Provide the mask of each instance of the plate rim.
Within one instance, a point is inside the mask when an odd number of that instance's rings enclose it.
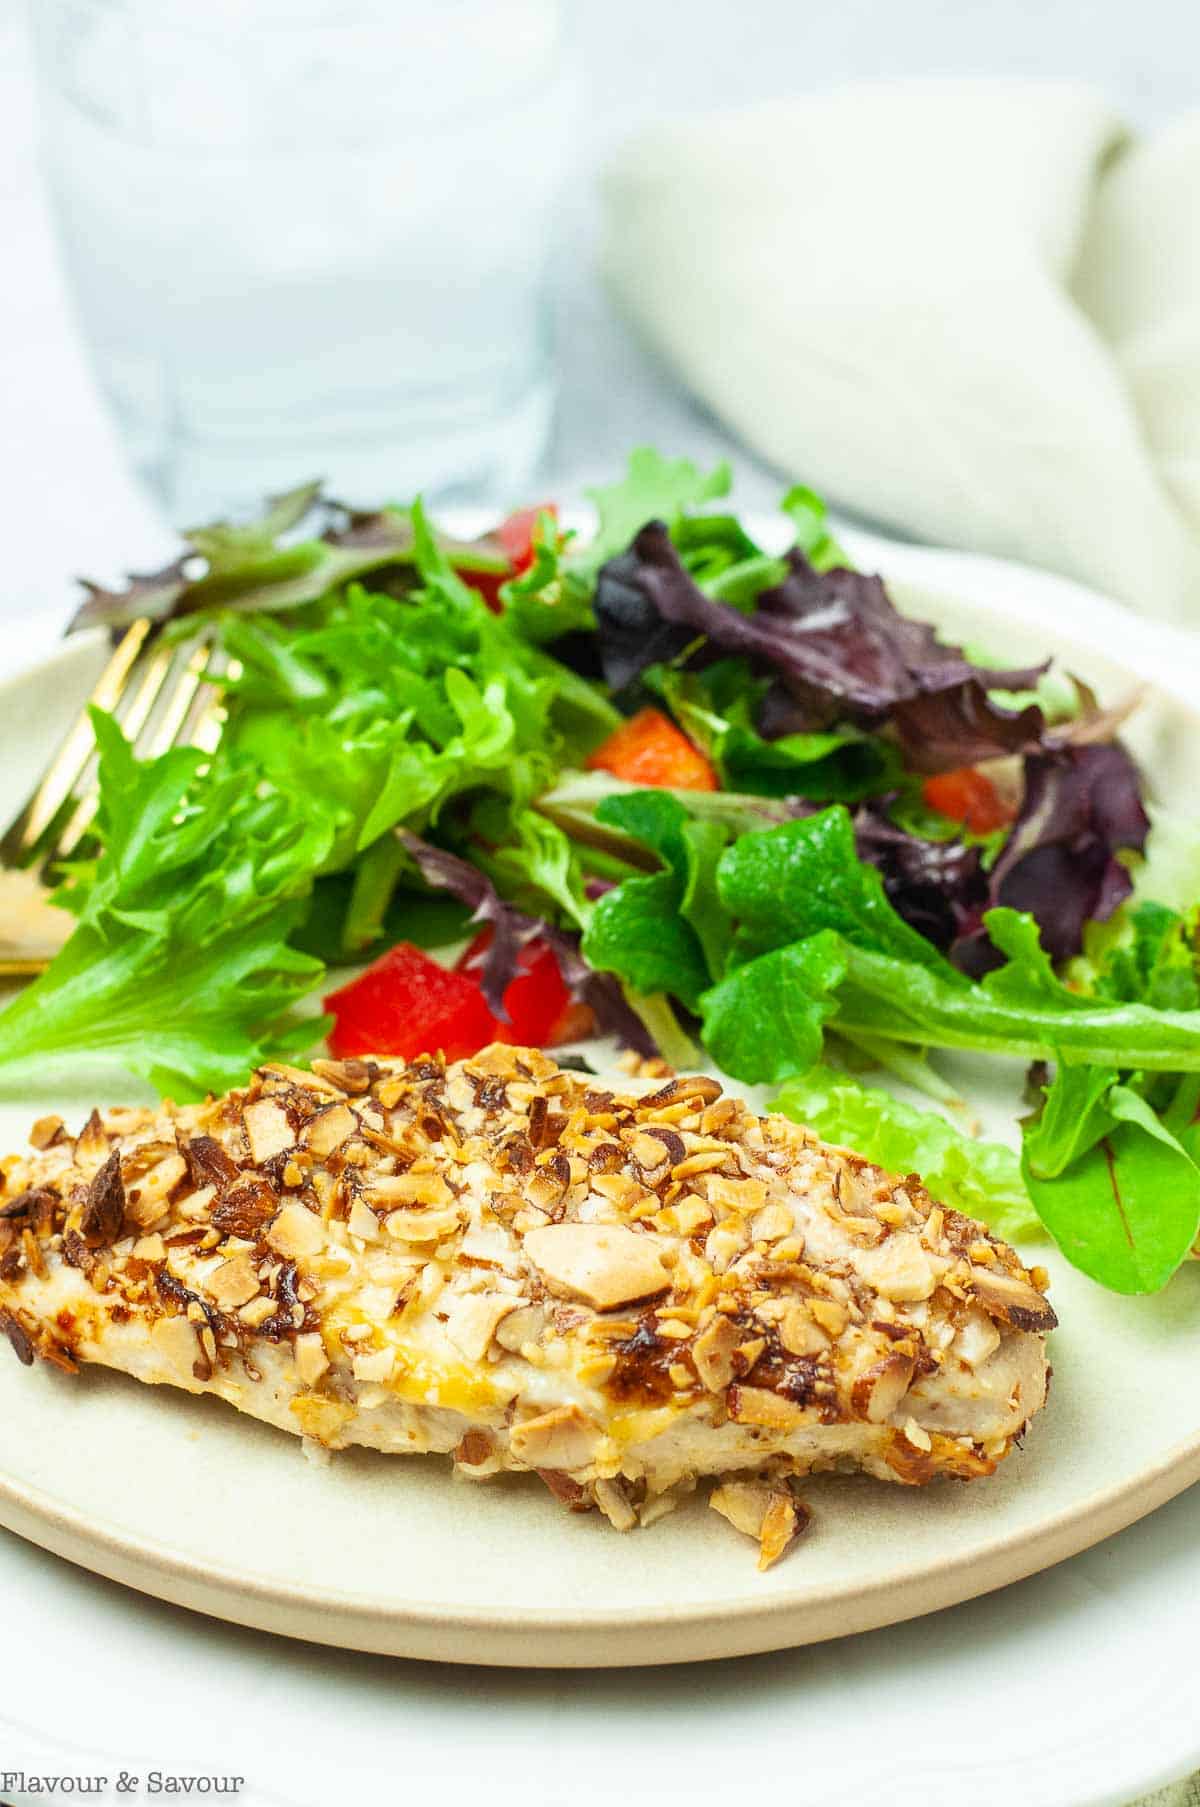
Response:
[[[454,1640],[487,1632],[502,1650],[516,1649],[533,1634],[543,1641],[538,1662],[570,1667],[645,1666],[765,1652],[901,1623],[966,1601],[1046,1570],[1121,1531],[1200,1481],[1200,1427],[1146,1469],[1081,1505],[1065,1508],[1032,1531],[1014,1531],[996,1542],[854,1587],[831,1587],[799,1599],[766,1595],[761,1599],[654,1606],[653,1610],[572,1608],[569,1617],[551,1608],[526,1607],[480,1609],[407,1604],[403,1612],[356,1594],[274,1581],[222,1564],[181,1555],[159,1540],[139,1538],[105,1522],[89,1522],[81,1509],[0,1473],[0,1523],[44,1549],[144,1593],[239,1623],[327,1644],[320,1632],[295,1629],[295,1616],[339,1622],[346,1647],[446,1662],[469,1661],[487,1666],[530,1666],[527,1659],[466,1647],[444,1648]],[[687,1636],[711,1625],[714,1636],[690,1655],[655,1653],[632,1659],[622,1640],[633,1629]],[[246,1614],[241,1602],[260,1602],[275,1618]],[[399,1629],[400,1637],[362,1637],[366,1628]],[[107,1559],[94,1566],[75,1553],[86,1548]],[[881,1615],[871,1607],[884,1598],[897,1606]],[[182,1583],[195,1598],[183,1598],[168,1583]],[[750,1637],[722,1635],[736,1628],[751,1628]]]
[[[539,1639],[539,1660],[570,1667],[703,1660],[786,1647],[898,1623],[969,1600],[1055,1565],[1120,1531],[1200,1480],[1200,1424],[1142,1471],[1026,1530],[1015,1530],[980,1548],[862,1584],[827,1588],[801,1598],[767,1594],[762,1598],[615,1608],[471,1607],[424,1604],[396,1607],[313,1585],[277,1581],[176,1551],[169,1544],[88,1519],[84,1510],[0,1472],[0,1524],[79,1566],[141,1591],[223,1619],[326,1644],[438,1660],[529,1667],[522,1645],[533,1635]],[[1158,685],[1184,707],[1196,709],[1186,691],[1190,680],[1200,680],[1200,637],[1180,628],[1146,619],[1075,581],[1008,561],[947,549],[903,544],[848,526],[841,535],[858,562],[881,566],[885,580],[924,586],[969,611],[1005,611],[1024,627],[1046,621],[1103,656],[1119,652],[1132,673]],[[82,652],[81,636],[3,670],[0,693]],[[640,1660],[623,1643],[635,1628],[652,1632],[660,1647]],[[751,530],[766,534],[762,514],[746,516]],[[464,1641],[482,1634],[491,1640],[486,1651]]]

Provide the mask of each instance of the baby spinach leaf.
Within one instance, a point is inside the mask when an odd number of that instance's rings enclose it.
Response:
[[[740,837],[722,858],[717,876],[721,902],[738,923],[735,956],[742,958],[831,929],[852,943],[919,964],[945,966],[930,944],[899,917],[887,899],[879,873],[858,859],[851,820],[844,808],[834,806],[816,815]],[[954,981],[947,967],[947,984]]]

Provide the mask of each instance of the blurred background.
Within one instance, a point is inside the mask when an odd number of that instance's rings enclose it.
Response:
[[[323,471],[340,491],[368,503],[422,486],[450,501],[570,497],[644,442],[701,459],[734,457],[742,503],[770,505],[784,477],[808,477],[719,401],[688,350],[670,346],[670,322],[631,318],[628,270],[601,281],[602,173],[623,145],[651,126],[768,101],[800,101],[850,82],[980,78],[1085,85],[1113,120],[1078,151],[1075,190],[1104,168],[1124,127],[1151,138],[1199,106],[1200,12],[1189,0],[1017,0],[839,0],[838,6],[796,6],[795,1],[529,0],[338,8],[330,65],[329,8],[317,0],[195,7],[81,0],[0,1],[0,222],[5,250],[0,329],[7,422],[2,476],[10,513],[10,576],[0,610],[52,607],[68,571],[112,572],[155,557],[170,540],[163,527]],[[201,372],[207,406],[222,381],[246,403],[230,438],[173,464],[162,437],[189,436],[191,399],[154,397],[141,353],[165,332],[180,367]],[[178,310],[198,268],[262,255],[273,270],[320,268],[296,290],[246,287],[242,308]],[[704,236],[712,157],[689,187],[685,141],[656,206],[677,212],[680,193],[699,195],[691,242]],[[931,538],[929,523],[846,486],[833,500],[900,531]],[[1191,594],[1190,546],[1163,514],[1163,566],[1176,593]],[[307,362],[325,411],[316,425],[288,414],[292,373]],[[799,209],[828,178],[799,164],[770,178]],[[1029,551],[1008,529],[966,523],[958,537],[991,550]],[[1095,571],[1082,556],[1057,563],[1129,594],[1118,555]],[[128,51],[127,16],[153,19],[158,49]],[[726,302],[719,329],[732,346],[760,329]],[[335,212],[344,234],[305,242],[303,226]],[[821,265],[821,237],[797,250],[796,271]],[[436,215],[438,278],[413,288],[412,267],[432,267]],[[1059,263],[1076,259],[1080,227],[1071,220]],[[39,156],[35,64],[40,64],[43,155]],[[227,210],[209,166],[223,155]],[[1019,171],[1035,212],[1038,170]],[[274,372],[262,344],[291,348]],[[837,122],[824,137],[836,179]],[[199,176],[194,193],[181,176],[180,153]],[[713,263],[729,263],[728,218]],[[864,218],[860,256],[878,263]],[[719,162],[721,129],[702,130]]]

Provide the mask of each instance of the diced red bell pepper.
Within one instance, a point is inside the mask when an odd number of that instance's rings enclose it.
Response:
[[[713,791],[719,788],[715,771],[708,760],[664,713],[650,707],[637,713],[619,727],[586,758],[588,769],[604,770],[625,781],[665,788]]]
[[[962,824],[970,833],[985,834],[1009,825],[1015,820],[1016,811],[1000,794],[990,779],[973,767],[964,767],[926,778],[923,787],[923,796],[928,805]]]
[[[502,996],[509,1022],[493,1020],[492,1038],[515,1046],[553,1047],[567,1041],[584,1038],[595,1029],[592,1011],[572,1000],[552,949],[536,937],[525,945],[518,958],[518,976],[511,981]],[[486,928],[472,943],[458,961],[458,971],[478,972],[476,963],[490,944],[492,932]]]
[[[367,1054],[395,1055],[409,1060],[420,1054],[441,1052],[449,1059],[465,1058],[495,1038],[495,1024],[477,982],[466,974],[441,967],[412,944],[401,942],[387,951],[361,975],[323,1001],[336,1020],[327,1040],[333,1056],[341,1058]]]
[[[546,1047],[585,1037],[595,1029],[591,1011],[572,1000],[551,948],[534,938],[520,953],[518,974],[504,991],[504,1004],[510,1021],[501,1023],[487,1007],[473,962],[488,946],[492,931],[486,930],[470,945],[453,970],[443,967],[410,943],[397,943],[354,980],[323,1000],[335,1020],[327,1042],[335,1057],[377,1054],[411,1059],[422,1053],[441,1053],[450,1060],[468,1057],[492,1041]]]
[[[555,504],[547,503],[513,512],[501,523],[494,533],[509,560],[509,569],[504,572],[488,572],[460,570],[459,575],[480,592],[489,607],[495,612],[501,612],[500,589],[510,578],[528,569],[534,558],[533,540],[541,514],[548,514],[557,520],[557,510]]]
[[[534,539],[540,517],[546,513],[557,522],[557,506],[552,503],[544,503],[513,512],[497,528],[496,535],[508,556],[514,573],[518,574],[528,569],[534,561]]]

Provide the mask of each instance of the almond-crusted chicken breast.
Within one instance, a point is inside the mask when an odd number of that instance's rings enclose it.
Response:
[[[391,1453],[444,1452],[471,1478],[534,1469],[568,1506],[596,1506],[621,1530],[659,1515],[701,1476],[727,1477],[712,1503],[762,1544],[764,1563],[785,1548],[806,1517],[788,1482],[816,1470],[852,1467],[905,1484],[990,1474],[1046,1398],[1046,1278],[978,1224],[935,1203],[912,1176],[901,1181],[779,1117],[760,1118],[708,1077],[674,1078],[647,1092],[563,1070],[538,1051],[498,1046],[448,1068],[439,1059],[316,1061],[312,1073],[267,1065],[246,1088],[192,1107],[95,1112],[77,1137],[52,1118],[34,1125],[32,1153],[5,1160],[0,1178],[0,1323],[22,1362],[100,1363],[143,1380],[221,1396],[242,1411],[333,1450],[356,1443]]]

